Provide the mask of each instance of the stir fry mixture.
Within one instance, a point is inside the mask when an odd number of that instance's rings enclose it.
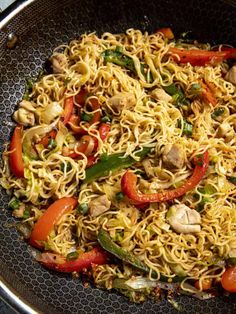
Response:
[[[13,216],[18,219],[17,227],[29,244],[35,248],[34,256],[42,265],[55,271],[86,274],[98,287],[118,290],[135,302],[140,302],[149,297],[159,298],[181,293],[202,299],[236,292],[236,65],[232,64],[236,57],[236,49],[225,46],[213,47],[193,41],[175,39],[171,29],[164,28],[151,35],[131,28],[124,34],[104,33],[100,38],[94,33],[82,35],[79,39],[56,48],[49,60],[47,68],[34,82],[28,82],[25,94],[13,116],[17,124],[3,155],[0,183],[12,197],[9,206]]]

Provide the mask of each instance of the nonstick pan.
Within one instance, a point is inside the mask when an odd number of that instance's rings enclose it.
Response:
[[[129,28],[137,28],[151,32],[161,27],[170,26],[177,35],[186,31],[192,31],[192,36],[202,42],[209,42],[213,44],[224,43],[236,45],[236,1],[210,0],[111,0],[21,0],[12,5],[0,18],[0,141],[1,153],[4,148],[4,143],[9,139],[13,125],[11,116],[24,91],[25,82],[27,78],[36,76],[55,47],[62,43],[66,43],[84,33],[95,31],[99,34],[106,31],[113,32],[122,32]],[[21,240],[19,235],[11,225],[15,222],[7,208],[9,197],[4,190],[0,190],[0,255],[1,295],[12,305],[22,313],[87,313],[176,313],[173,307],[165,300],[159,303],[149,301],[140,305],[132,304],[123,297],[115,292],[102,291],[90,286],[85,289],[80,278],[73,278],[69,275],[60,274],[46,270],[40,265],[34,262],[27,244]],[[236,313],[236,298],[233,296],[201,301],[186,297],[176,298],[182,308],[182,313]],[[15,49],[7,49],[9,34],[11,39],[16,36],[18,40]]]

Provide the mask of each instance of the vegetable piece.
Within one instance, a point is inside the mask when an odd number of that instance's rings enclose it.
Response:
[[[81,106],[83,106],[85,103],[86,99],[88,95],[88,93],[85,89],[81,89],[79,93],[75,95],[75,103]]]
[[[9,208],[15,210],[15,209],[19,209],[19,208],[21,204],[19,199],[15,198],[14,198],[9,202],[8,206]]]
[[[32,92],[33,85],[34,83],[32,79],[27,79],[26,82],[24,95],[23,96],[23,100],[29,100],[30,98],[29,96]]]
[[[133,277],[133,275],[131,279],[119,278],[114,279],[112,286],[113,288],[118,289],[137,290],[150,289],[155,288],[159,288],[165,290],[175,290],[179,289],[179,283],[170,283],[162,282],[158,280],[151,280],[147,278],[143,277]]]
[[[66,125],[69,121],[72,115],[74,106],[73,96],[66,98],[64,102],[64,116],[63,123]]]
[[[106,264],[108,259],[107,254],[107,253],[100,248],[96,247],[91,250],[91,251],[80,254],[77,259],[73,260],[67,260],[62,256],[58,254],[50,253],[46,252],[41,254],[37,259],[38,261],[48,268],[59,272],[69,273],[74,272],[81,272],[92,267],[92,265],[101,265]]]
[[[87,203],[82,203],[77,206],[77,210],[80,214],[84,215],[88,213],[89,208]]]
[[[76,260],[77,259],[79,255],[77,251],[74,251],[72,252],[68,254],[67,253],[66,260],[68,261],[72,260]]]
[[[227,177],[228,181],[229,181],[234,184],[236,184],[236,177],[232,176],[229,176]]]
[[[65,197],[56,201],[51,205],[47,208],[47,209],[39,219],[34,226],[30,239],[30,244],[35,247],[40,248],[44,246],[43,242],[46,241],[48,236],[53,229],[54,226],[60,219],[64,214],[74,209],[77,204],[77,199],[69,197]]]
[[[87,159],[87,163],[86,168],[93,166],[95,164],[97,157],[93,156],[88,156]]]
[[[110,130],[110,125],[105,123],[102,123],[99,127],[99,134],[102,141],[104,141],[107,137]]]
[[[81,120],[84,121],[88,122],[91,121],[91,120],[93,116],[90,114],[82,113],[81,116]]]
[[[68,157],[75,159],[81,156],[80,152],[87,156],[91,155],[94,150],[95,150],[96,146],[96,139],[89,135],[85,135],[83,136],[82,136],[78,143],[76,145],[73,152],[71,152],[68,156]]]
[[[28,219],[30,216],[30,210],[27,208],[26,208],[23,213],[23,217],[21,218],[25,219]]]
[[[75,134],[87,134],[87,131],[80,126],[81,119],[80,118],[80,117],[74,114],[73,113],[68,123],[70,127]]]
[[[199,83],[196,83],[192,84],[189,90],[189,94],[192,96],[195,96],[200,94],[201,92],[202,87]]]
[[[177,87],[174,83],[172,84],[167,86],[163,86],[163,88],[171,97],[172,95],[173,104],[177,106],[188,105],[189,103],[184,94],[181,88]]]
[[[40,144],[41,144],[46,148],[48,148],[49,142],[50,144],[51,139],[55,139],[57,134],[57,131],[55,130],[53,130],[51,131],[43,137],[42,138],[39,143]]]
[[[217,100],[213,93],[212,92],[212,91],[207,84],[202,81],[200,83],[202,87],[201,97],[203,101],[207,103],[207,104],[211,104],[212,106],[216,106],[217,102]]]
[[[101,118],[101,122],[108,123],[106,122],[111,122],[111,120],[109,116],[106,115]]]
[[[118,192],[117,194],[116,192],[116,200],[119,201],[123,200],[124,198],[124,194],[122,192]]]
[[[101,117],[101,111],[97,109],[100,109],[100,105],[97,98],[91,98],[89,101],[90,106],[91,104],[92,110],[93,111],[97,110],[95,111],[97,112],[93,113],[92,119],[89,122],[90,125],[92,125],[100,121]]]
[[[161,28],[157,30],[158,33],[162,33],[163,34],[165,38],[170,39],[168,40],[174,39],[174,35],[171,29],[172,28]]]
[[[232,266],[232,267],[227,268],[225,272],[223,274],[221,280],[222,287],[226,290],[233,293],[236,292],[236,266]]]
[[[130,156],[124,157],[124,153],[118,153],[120,154],[115,154],[109,155],[107,160],[105,161],[100,160],[99,162],[98,162],[93,166],[86,170],[86,177],[84,181],[84,183],[89,183],[101,177],[107,176],[110,172],[110,171],[114,172],[129,167],[137,162],[135,159]],[[142,149],[143,150],[136,153],[136,156],[142,159],[149,153],[150,149],[151,148],[145,147]]]
[[[208,168],[209,162],[209,158],[207,150],[203,155],[195,156],[194,161],[195,167],[192,175],[181,187],[171,190],[167,190],[159,193],[149,194],[143,194],[139,193],[136,186],[137,180],[137,176],[133,172],[127,171],[123,176],[121,181],[121,185],[123,193],[129,198],[134,201],[140,203],[145,203],[162,202],[174,199],[179,197],[183,195],[194,188],[201,181],[205,174]]]
[[[23,178],[24,176],[24,165],[22,151],[22,138],[23,126],[21,125],[17,125],[14,130],[11,140],[9,150],[10,150],[9,157],[9,163],[11,171],[15,176],[19,178]]]
[[[36,112],[40,119],[41,125],[42,123],[49,124],[51,123],[63,113],[63,109],[59,103],[54,101],[55,102],[49,103],[45,106],[47,107],[37,109]]]
[[[149,271],[149,268],[138,258],[131,253],[125,250],[116,244],[111,238],[108,233],[108,232],[103,229],[100,229],[98,233],[98,241],[99,243],[102,247],[104,249],[113,255],[125,262],[146,273],[150,272]]]
[[[103,57],[105,62],[110,62],[123,67],[135,73],[136,73],[133,59],[119,51],[115,50],[111,50],[107,49],[109,50],[105,50],[102,54]]]
[[[201,281],[201,285],[200,282],[200,280],[197,280],[194,285],[196,289],[203,291],[208,290],[212,287],[212,279],[210,278],[205,278]]]
[[[216,108],[211,115],[212,119],[216,120],[218,117],[224,114],[225,110],[223,107],[218,107],[220,108]]]
[[[186,135],[187,136],[192,136],[193,131],[193,127],[191,123],[187,122],[187,120],[185,119],[179,119],[178,122],[178,127],[182,129],[182,134]]]
[[[194,66],[203,66],[209,64],[215,65],[220,63],[224,60],[228,59],[234,55],[232,51],[227,50],[223,51],[212,51],[196,49],[192,50],[180,49],[173,47],[171,47],[168,53],[170,53],[175,62],[180,63],[189,63]]]
[[[197,289],[193,286],[189,284],[186,282],[185,281],[182,285],[184,288],[191,291],[183,290],[182,289],[178,291],[182,294],[187,295],[188,295],[192,297],[196,298],[200,300],[205,300],[210,299],[215,297],[215,293],[201,291]]]

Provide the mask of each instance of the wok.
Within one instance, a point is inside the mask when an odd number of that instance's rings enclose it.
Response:
[[[73,39],[85,32],[97,31],[100,35],[103,31],[120,32],[132,27],[151,32],[161,27],[170,26],[176,34],[191,30],[192,36],[202,42],[221,43],[228,43],[236,46],[236,1],[210,0],[152,0],[146,1],[142,0],[60,0],[21,0],[12,5],[0,18],[0,110],[1,116],[0,135],[1,153],[3,149],[3,144],[9,139],[13,124],[11,119],[11,115],[22,96],[26,79],[35,76],[43,66],[54,47]],[[8,302],[23,313],[41,312],[46,313],[168,313],[176,313],[171,305],[164,301],[157,303],[150,301],[140,305],[132,304],[123,297],[115,292],[102,291],[90,286],[85,289],[80,279],[74,279],[69,275],[59,274],[46,270],[40,265],[34,262],[27,244],[21,240],[19,235],[11,225],[14,221],[7,209],[9,197],[2,189],[0,195],[0,252],[1,294]],[[235,295],[230,298],[225,297],[203,301],[194,300],[187,297],[181,297],[177,298],[182,308],[182,313],[236,313]],[[8,36],[12,31],[19,38],[16,48],[11,50],[6,48]]]

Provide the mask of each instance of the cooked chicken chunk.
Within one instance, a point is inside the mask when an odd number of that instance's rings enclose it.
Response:
[[[166,166],[167,167],[171,169],[174,168],[178,168],[178,169],[183,167],[185,160],[185,152],[181,144],[168,144],[164,149],[163,154],[163,158],[162,156],[163,161]]]
[[[144,159],[142,162],[142,164],[146,173],[146,175],[150,178],[155,177],[155,175],[152,163],[151,162],[149,159]]]
[[[235,133],[233,127],[227,122],[225,122],[221,124],[220,125],[217,130],[216,136],[219,137],[220,137],[224,138],[226,142],[229,142],[233,137],[234,139]]]
[[[51,59],[52,67],[54,75],[55,74],[60,74],[64,73],[65,69],[68,68],[68,61],[65,55],[60,53],[53,55]]]
[[[24,100],[22,100],[19,104],[19,109],[16,111],[15,112],[13,116],[14,120],[19,123],[24,125],[25,126],[33,126],[35,123],[35,115],[34,113],[36,110],[32,103],[28,101]]]
[[[109,201],[106,195],[101,195],[103,196],[100,196],[91,201],[90,200],[89,207],[89,211],[91,216],[94,217],[98,216],[105,212],[109,210],[111,205],[111,201]]]
[[[154,99],[163,101],[167,102],[171,102],[172,101],[172,97],[163,90],[164,89],[156,88],[158,89],[154,89],[151,93],[151,95]]]
[[[134,95],[130,93],[119,93],[112,97],[108,100],[108,104],[114,112],[116,114],[120,114],[123,108],[125,107],[129,108],[134,106],[136,101]]]
[[[183,204],[179,204],[177,205],[173,205],[169,210],[167,214],[167,219],[169,223],[174,230],[179,233],[196,233],[201,231],[201,217],[200,215],[196,210],[192,209],[187,206]]]
[[[236,85],[236,65],[235,65],[231,68],[230,69],[225,76],[225,80],[229,81],[230,82],[235,85]]]
[[[24,214],[25,208],[25,204],[22,204],[19,208],[14,210],[12,213],[13,216],[17,218],[22,218]]]

